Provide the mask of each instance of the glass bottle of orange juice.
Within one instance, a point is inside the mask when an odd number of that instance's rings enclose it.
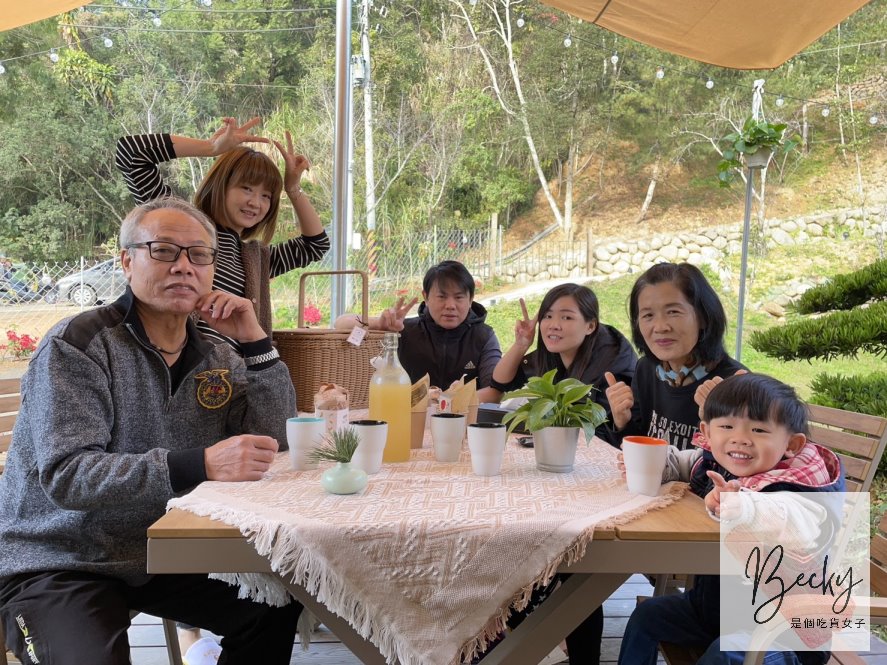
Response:
[[[404,462],[410,459],[411,383],[409,376],[400,363],[397,352],[399,333],[387,332],[383,338],[383,348],[381,356],[376,360],[376,369],[371,379],[369,389],[369,419],[386,421],[388,425],[387,439],[383,454],[383,462]]]

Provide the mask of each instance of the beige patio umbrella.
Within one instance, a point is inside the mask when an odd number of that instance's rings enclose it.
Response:
[[[57,15],[61,13],[90,3],[93,0],[28,0],[24,2],[20,0],[0,0],[0,31],[3,31]]]
[[[717,66],[739,69],[771,69],[779,66],[868,2],[862,0],[541,0],[546,4],[633,40],[676,54]]]
[[[621,35],[654,47],[713,65],[739,69],[771,69],[780,65],[869,1],[859,0],[542,0],[547,4]],[[50,17],[88,3],[92,0],[0,0],[0,31]]]

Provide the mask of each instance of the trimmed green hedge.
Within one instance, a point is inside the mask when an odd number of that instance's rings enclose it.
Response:
[[[873,300],[887,299],[887,259],[882,259],[852,273],[841,274],[831,278],[829,282],[810,289],[801,296],[792,308],[800,314],[807,314],[837,310],[847,310]]]
[[[811,385],[813,392],[809,401],[815,404],[878,416],[887,417],[887,373],[879,372],[868,375],[848,377],[823,373],[816,377]],[[887,454],[879,462],[878,475],[887,473]]]
[[[782,326],[754,332],[750,339],[751,346],[762,353],[782,360],[813,359],[829,360],[842,356],[855,357],[860,350],[887,357],[887,300],[865,307],[861,307],[848,311],[837,311],[818,318],[805,319]]]
[[[813,393],[809,401],[815,404],[873,415],[887,417],[887,372],[877,372],[869,375],[849,377],[824,373],[817,375],[811,385]]]

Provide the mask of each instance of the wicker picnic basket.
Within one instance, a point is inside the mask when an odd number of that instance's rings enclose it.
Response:
[[[351,330],[304,328],[305,281],[308,276],[358,274],[362,281],[362,321],[368,321],[368,279],[365,272],[353,270],[340,271],[303,272],[299,280],[298,329],[273,331],[273,339],[283,362],[287,365],[296,392],[297,408],[300,412],[314,412],[313,398],[321,383],[335,383],[348,389],[350,394],[350,409],[367,409],[369,401],[369,383],[373,369],[370,360],[381,353],[384,331],[368,331],[361,345],[357,347],[347,341]]]

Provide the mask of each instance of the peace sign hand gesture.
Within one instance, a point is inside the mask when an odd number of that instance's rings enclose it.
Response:
[[[734,480],[726,481],[722,475],[709,469],[706,474],[713,481],[714,487],[704,498],[705,506],[709,512],[724,521],[728,521],[739,516],[739,510],[723,510],[721,494],[725,493],[740,492],[740,484],[738,480]]]
[[[285,168],[284,179],[284,189],[290,197],[298,197],[301,193],[300,184],[303,173],[310,169],[311,165],[309,160],[303,155],[295,153],[293,142],[290,132],[287,130],[285,134],[287,147],[286,145],[286,150],[281,143],[275,140],[273,142],[284,159]]]
[[[405,299],[402,295],[397,301],[394,306],[390,307],[383,311],[379,318],[379,325],[380,329],[398,333],[404,329],[404,320],[409,312],[418,302],[418,298],[414,297],[404,306]]]
[[[222,119],[222,125],[209,139],[213,155],[220,155],[244,143],[250,142],[255,143],[268,143],[269,139],[251,134],[250,130],[261,122],[261,117],[255,117],[240,126],[235,118],[227,117]]]
[[[516,320],[515,327],[515,344],[526,350],[531,346],[534,340],[537,321],[535,317],[531,319],[528,312],[525,301],[522,297],[519,301],[522,312],[522,318]]]

